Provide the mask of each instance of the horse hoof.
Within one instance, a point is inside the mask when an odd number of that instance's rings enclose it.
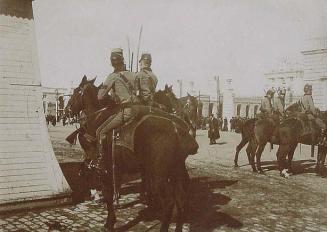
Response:
[[[238,168],[239,166],[236,162],[234,165],[234,168]]]
[[[251,170],[255,173],[259,172],[255,169]]]
[[[264,171],[263,170],[259,170],[258,173],[260,174],[264,174]]]
[[[282,170],[282,172],[280,174],[281,176],[285,178],[289,178],[290,174],[288,173],[286,169]]]

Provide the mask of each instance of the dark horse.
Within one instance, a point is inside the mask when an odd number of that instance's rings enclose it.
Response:
[[[119,181],[122,174],[143,172],[146,184],[146,191],[150,193],[159,204],[161,211],[161,231],[167,231],[170,223],[174,206],[177,210],[177,218],[176,231],[182,231],[183,220],[183,216],[186,205],[187,194],[189,178],[185,165],[185,160],[189,154],[196,154],[198,145],[193,137],[189,133],[188,126],[171,120],[174,116],[160,117],[156,115],[166,115],[160,112],[142,121],[135,131],[134,142],[134,153],[123,147],[115,146],[114,151],[111,155],[106,155],[106,168],[109,174],[106,178],[102,178],[104,197],[107,205],[108,215],[106,225],[109,231],[113,231],[116,220],[113,204],[115,190],[119,188]],[[97,100],[98,88],[94,86],[94,81],[88,81],[84,77],[79,87],[75,89],[68,105],[69,109],[73,114],[77,114],[83,111],[86,116],[86,120],[84,125],[85,131],[79,134],[79,140],[86,153],[91,153],[95,154],[95,143],[88,137],[94,137],[96,130],[103,120],[115,110],[113,109],[102,110]],[[141,110],[147,110],[149,107],[141,106],[137,106]],[[107,150],[111,149],[111,145],[108,143]]]
[[[305,115],[301,113],[294,113],[299,110],[299,105],[294,104],[287,108],[289,116],[278,125],[278,123],[274,117],[258,119],[237,119],[235,124],[237,133],[241,133],[242,139],[240,143],[236,148],[236,152],[234,162],[236,168],[238,165],[238,155],[241,149],[248,143],[248,146],[246,150],[253,171],[262,173],[263,171],[261,167],[261,155],[267,143],[276,144],[279,146],[276,156],[277,156],[278,166],[282,176],[288,176],[291,169],[291,165],[294,153],[298,143],[313,145],[317,144],[320,137],[320,131],[316,126],[312,128],[314,130],[310,133],[303,136],[305,130],[303,120],[305,120]],[[325,158],[325,150],[323,146],[318,146],[317,170],[321,170],[323,166]],[[254,161],[254,155],[256,158],[256,167]],[[278,130],[275,131],[276,126],[278,126]],[[286,157],[288,158],[286,163]]]
[[[178,100],[173,92],[172,87],[172,86],[168,87],[168,85],[166,85],[164,90],[167,96],[170,98],[173,109],[177,115],[181,117],[184,121],[191,125],[194,137],[196,136],[196,132],[198,121],[198,102],[196,97],[192,96],[188,93],[186,97],[183,97],[179,99]]]
[[[254,163],[254,156],[256,147],[256,143],[254,133],[254,129],[255,123],[257,119],[253,118],[254,119],[236,118],[235,121],[235,132],[241,134],[241,142],[237,145],[234,160],[234,167],[238,167],[238,159],[239,153],[246,144],[248,144],[246,151],[249,163],[250,163],[254,172],[256,172],[257,171]]]

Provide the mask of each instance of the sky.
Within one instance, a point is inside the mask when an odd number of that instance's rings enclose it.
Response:
[[[224,87],[224,80],[231,78],[235,94],[239,96],[263,95],[264,73],[277,69],[283,62],[302,63],[302,51],[308,39],[327,36],[327,0],[234,0],[190,0],[180,1],[168,0],[164,1],[146,0],[40,0],[33,2],[34,16],[40,68],[43,85],[53,87],[76,87],[84,74],[91,78],[97,76],[97,84],[101,83],[112,70],[109,57],[112,48],[120,47],[124,49],[125,60],[128,65],[128,37],[130,42],[130,50],[134,52],[134,65],[136,61],[137,46],[140,29],[142,25],[142,35],[140,43],[140,52],[150,52],[152,56],[152,67],[159,80],[158,88],[162,88],[166,84],[171,84],[176,92],[180,89],[177,80],[182,79],[184,94],[192,81],[194,85],[194,91],[212,95],[216,90],[215,75],[220,77],[220,86]]]

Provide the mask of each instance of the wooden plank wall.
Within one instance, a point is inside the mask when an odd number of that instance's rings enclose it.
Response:
[[[33,20],[25,18],[19,18],[6,15],[0,15],[0,212],[1,210],[1,205],[23,201],[48,198],[70,193],[70,189],[63,175],[53,152],[46,126],[42,107],[41,84],[39,72],[34,26]]]

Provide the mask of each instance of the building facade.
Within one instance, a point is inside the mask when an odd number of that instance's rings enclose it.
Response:
[[[304,82],[312,84],[313,88],[313,99],[315,103],[316,107],[320,108],[322,110],[327,110],[327,37],[322,38],[315,38],[308,40],[305,48],[302,52],[304,59]]]

